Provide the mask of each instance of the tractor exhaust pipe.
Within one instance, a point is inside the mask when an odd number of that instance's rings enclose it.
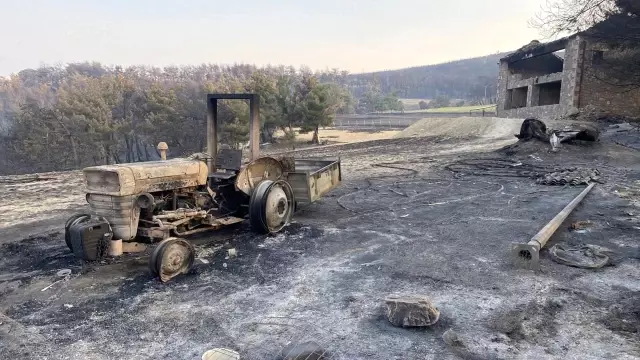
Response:
[[[157,148],[160,154],[161,160],[165,160],[167,159],[167,155],[168,145],[167,146],[166,142],[160,142],[159,144],[158,142]]]

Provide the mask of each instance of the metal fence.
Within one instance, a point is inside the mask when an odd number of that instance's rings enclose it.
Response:
[[[382,115],[378,116],[374,115],[356,115],[340,117],[336,118],[334,122],[334,127],[338,129],[380,130],[401,130],[424,118],[452,118],[473,116],[474,117],[486,117],[497,116],[492,106],[491,108],[481,108],[472,110],[468,112],[454,113],[406,113],[405,115],[387,116]]]
[[[418,120],[419,119],[412,119],[408,118],[404,119],[400,118],[363,118],[359,119],[356,118],[352,119],[336,119],[333,126],[338,129],[351,129],[355,128],[362,129],[371,129],[382,130],[386,129],[397,130],[406,128]]]
[[[488,107],[484,107],[470,110],[469,112],[469,116],[481,116],[483,117],[488,116],[492,116],[490,117],[496,116],[496,106],[486,106]]]

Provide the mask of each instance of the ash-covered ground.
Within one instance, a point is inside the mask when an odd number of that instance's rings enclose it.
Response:
[[[333,359],[640,359],[640,182],[639,152],[606,139],[592,145],[566,145],[557,153],[548,153],[546,144],[528,143],[506,153],[497,149],[513,141],[507,138],[470,137],[465,139],[434,136],[374,141],[298,152],[297,157],[341,156],[344,184],[319,202],[301,209],[283,233],[257,237],[243,224],[195,239],[199,259],[193,272],[163,285],[147,273],[148,254],[136,254],[89,264],[79,264],[65,246],[61,229],[67,216],[84,208],[80,172],[41,175],[50,179],[22,177],[2,178],[0,189],[2,216],[0,225],[0,359],[199,359],[205,350],[216,347],[234,348],[246,359],[272,359],[289,342],[313,340],[331,352]],[[611,265],[595,270],[573,268],[551,261],[546,250],[541,253],[541,272],[518,269],[510,261],[511,243],[526,242],[584,188],[536,185],[532,178],[452,174],[444,165],[463,159],[504,159],[545,166],[586,166],[600,169],[605,183],[597,185],[546,246],[560,242],[601,245],[613,250]],[[391,295],[421,294],[430,296],[441,311],[440,321],[428,329],[402,329],[391,326],[384,316],[383,299]],[[450,328],[457,333],[463,345],[447,346],[441,335]],[[591,223],[587,230],[569,231],[570,222],[588,219]],[[69,278],[56,277],[56,271],[67,268],[73,271]],[[227,259],[228,248],[238,249],[239,257]]]

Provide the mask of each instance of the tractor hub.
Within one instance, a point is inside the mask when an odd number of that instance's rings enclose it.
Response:
[[[251,225],[254,231],[265,233],[274,233],[280,231],[291,219],[294,207],[294,200],[293,191],[291,187],[287,182],[282,180],[276,181],[264,180],[257,185],[252,194],[249,207]]]
[[[152,274],[159,276],[161,281],[165,282],[180,274],[188,273],[192,268],[195,256],[195,252],[191,244],[185,240],[177,238],[168,238],[159,243],[153,253],[150,259],[149,266]]]

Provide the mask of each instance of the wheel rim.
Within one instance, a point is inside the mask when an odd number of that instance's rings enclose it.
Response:
[[[179,274],[183,273],[189,265],[190,249],[182,244],[176,242],[176,243],[167,244],[164,248],[160,261],[158,271],[160,278],[163,282],[168,280]]]
[[[268,191],[264,207],[266,224],[270,232],[275,232],[280,230],[288,223],[290,216],[290,206],[288,197],[283,187],[279,184],[273,184]]]
[[[250,201],[250,222],[253,230],[262,233],[272,233],[280,231],[290,221],[293,210],[294,198],[292,188],[287,182],[282,180],[274,182],[266,180],[256,186]]]
[[[271,229],[276,227],[280,225],[283,221],[286,214],[287,206],[287,201],[285,192],[281,187],[273,186],[267,195],[265,206],[264,206],[266,222],[267,226]]]
[[[181,274],[188,273],[192,268],[195,256],[195,252],[191,244],[183,239],[173,238],[163,240],[158,245],[151,256],[149,266],[152,274],[159,276],[161,281],[165,282]]]

